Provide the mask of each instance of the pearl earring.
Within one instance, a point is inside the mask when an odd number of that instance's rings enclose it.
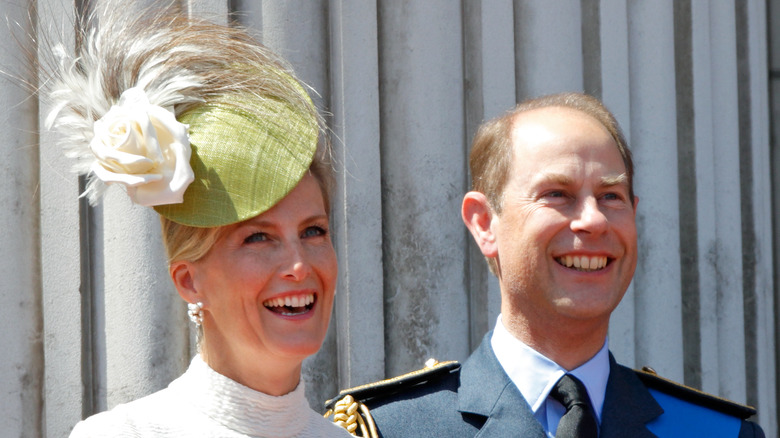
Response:
[[[189,317],[196,326],[196,327],[200,327],[202,325],[203,317],[202,313],[203,305],[202,301],[195,303],[188,303],[188,313],[187,311]]]

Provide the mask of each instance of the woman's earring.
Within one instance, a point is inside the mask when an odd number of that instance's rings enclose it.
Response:
[[[201,301],[196,303],[188,303],[188,313],[189,317],[196,326],[196,327],[200,327],[202,324],[203,318],[202,314],[203,304]]]

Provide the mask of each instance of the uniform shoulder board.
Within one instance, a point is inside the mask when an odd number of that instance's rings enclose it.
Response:
[[[744,405],[713,395],[706,393],[694,388],[686,386],[662,377],[657,374],[655,370],[649,367],[643,367],[642,370],[634,370],[639,378],[647,387],[697,405],[735,417],[744,420],[756,414],[756,409],[752,407]]]
[[[434,359],[428,359],[424,368],[399,376],[343,390],[335,397],[327,401],[325,405],[327,411],[324,415],[325,418],[331,418],[338,425],[344,428],[354,436],[378,438],[377,430],[368,408],[365,403],[377,398],[391,395],[425,383],[436,381],[460,368],[460,364],[456,361],[439,362]]]

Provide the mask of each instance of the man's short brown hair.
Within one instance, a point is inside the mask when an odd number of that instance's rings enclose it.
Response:
[[[634,202],[633,181],[633,161],[625,138],[613,114],[597,99],[589,95],[578,93],[562,93],[539,97],[525,101],[503,115],[482,124],[478,130],[473,141],[469,161],[471,174],[472,190],[485,194],[495,212],[501,213],[503,191],[509,175],[514,154],[511,136],[512,127],[517,115],[532,110],[550,107],[561,107],[574,109],[589,115],[601,123],[611,135],[617,146],[625,165],[629,188],[629,195],[632,203]]]

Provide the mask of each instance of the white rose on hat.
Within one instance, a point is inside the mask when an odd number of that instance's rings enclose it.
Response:
[[[172,111],[157,105],[152,105],[142,88],[134,87],[124,91],[120,97],[119,103],[111,107],[107,113],[93,124],[94,136],[89,146],[96,158],[90,169],[95,176],[107,184],[119,183],[125,186],[128,194],[135,203],[145,206],[151,206],[181,203],[186,189],[195,178],[190,163],[191,151],[187,126],[177,121]]]

